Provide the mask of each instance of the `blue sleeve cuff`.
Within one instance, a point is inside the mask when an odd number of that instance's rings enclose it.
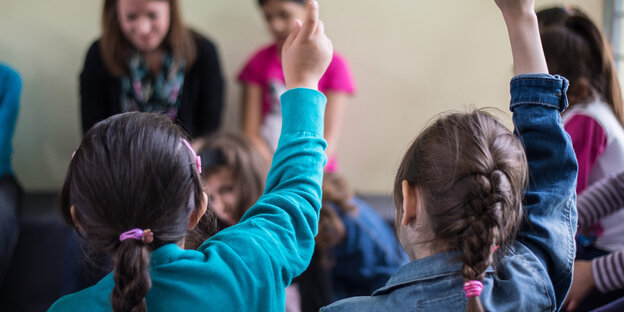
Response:
[[[520,105],[540,105],[556,109],[561,113],[566,109],[568,105],[566,93],[569,84],[567,79],[559,75],[541,74],[523,74],[515,76],[510,82],[511,97],[510,110],[513,112],[515,108]]]
[[[288,133],[302,131],[314,132],[323,135],[324,125],[324,117],[325,107],[327,100],[324,94],[316,90],[304,88],[296,88],[286,91],[281,97],[281,106],[283,119],[282,128],[282,133]]]

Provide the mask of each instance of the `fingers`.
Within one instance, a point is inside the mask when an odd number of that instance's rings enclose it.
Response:
[[[305,21],[302,26],[301,31],[302,35],[308,38],[314,35],[316,31],[318,23],[319,11],[318,2],[314,0],[308,0],[306,4],[307,16]]]
[[[302,27],[302,22],[299,20],[295,20],[293,29],[287,38],[284,43],[285,48],[286,47],[290,46],[297,36],[300,31]]]
[[[324,24],[322,20],[318,20],[318,24],[316,30],[314,34],[314,36],[316,36],[324,34]]]

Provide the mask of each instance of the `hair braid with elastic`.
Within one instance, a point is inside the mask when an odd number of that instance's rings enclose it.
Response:
[[[147,245],[140,241],[132,240],[122,241],[114,256],[114,275],[115,284],[111,296],[111,302],[114,311],[124,311],[141,312],[147,310],[145,297],[151,287],[151,280],[148,269],[149,266],[150,252]]]
[[[493,263],[493,247],[499,244],[502,250],[512,242],[521,219],[521,200],[528,176],[526,157],[520,141],[490,114],[479,110],[468,113],[455,113],[440,117],[420,134],[409,148],[399,168],[395,181],[395,200],[400,216],[402,204],[402,181],[407,181],[411,187],[417,187],[428,219],[427,226],[434,236],[429,243],[434,252],[453,250],[461,252],[459,259],[462,263],[462,277],[464,281],[484,280],[486,268]],[[468,299],[467,311],[483,311],[479,296]]]

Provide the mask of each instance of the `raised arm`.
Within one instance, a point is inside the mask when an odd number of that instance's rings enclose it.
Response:
[[[541,43],[537,18],[534,9],[534,0],[494,0],[501,11],[507,27],[513,56],[515,71],[516,75],[532,73],[548,73],[548,69]]]
[[[234,298],[228,295],[231,311],[242,307],[244,302],[253,302],[259,311],[271,311],[284,310],[284,290],[294,277],[302,273],[309,264],[313,252],[319,212],[321,207],[321,187],[325,157],[324,149],[326,144],[323,138],[323,118],[326,100],[322,93],[315,90],[318,82],[330,62],[332,51],[331,43],[324,33],[322,25],[318,19],[318,4],[308,0],[307,7],[309,15],[303,25],[299,24],[285,42],[282,53],[284,73],[288,90],[281,97],[283,120],[281,136],[267,179],[265,191],[258,201],[244,214],[239,223],[218,233],[202,245],[199,250],[211,254],[207,258],[218,257],[236,272],[238,285],[222,285],[222,292],[227,293],[234,289],[241,289]],[[210,252],[215,248],[219,248],[217,253]]]
[[[523,223],[516,239],[523,245],[529,248],[545,269],[553,286],[553,294],[557,311],[561,306],[572,281],[572,270],[575,253],[574,237],[576,230],[575,187],[578,167],[570,139],[562,126],[560,114],[567,106],[566,94],[568,83],[563,77],[547,75],[547,68],[544,55],[542,51],[536,16],[533,10],[534,0],[494,0],[502,11],[508,29],[517,76],[511,80],[511,109],[516,132],[525,147],[529,168],[529,183],[524,200],[524,212],[527,221]]]

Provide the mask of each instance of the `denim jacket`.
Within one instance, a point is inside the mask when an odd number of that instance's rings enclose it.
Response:
[[[575,247],[574,238],[577,220],[575,187],[577,172],[577,163],[570,139],[562,125],[560,114],[567,106],[566,91],[569,84],[565,78],[543,74],[529,74],[514,77],[511,82],[511,108],[516,134],[524,145],[529,166],[529,183],[523,202],[525,220],[519,230],[516,240],[494,266],[490,267],[483,282],[484,288],[480,297],[485,309],[489,311],[559,311],[571,284]],[[369,297],[355,297],[343,300],[321,309],[323,311],[464,311],[467,303],[463,289],[460,263],[456,258],[459,252],[446,252],[410,262],[392,276],[385,286],[377,290]]]

